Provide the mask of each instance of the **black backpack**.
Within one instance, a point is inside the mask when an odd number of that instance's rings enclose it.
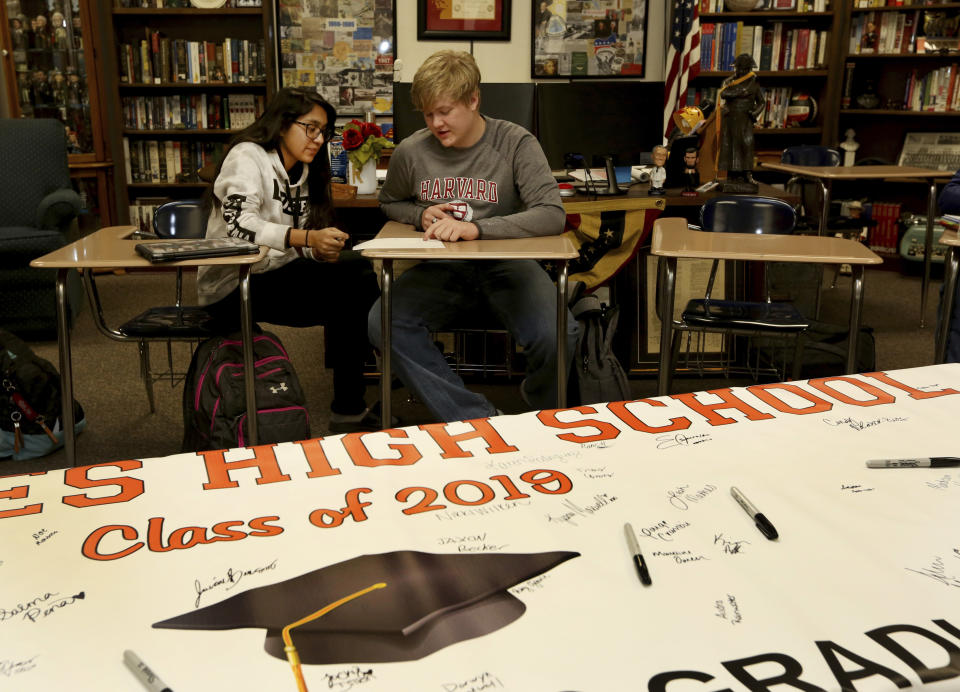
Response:
[[[0,329],[0,421],[0,458],[11,457],[17,461],[46,456],[62,446],[64,435],[61,418],[61,386],[59,373],[50,362],[36,355],[27,344],[10,332]],[[75,431],[78,435],[86,425],[82,407],[74,400]]]
[[[242,341],[239,333],[207,339],[199,345],[194,354],[186,376],[183,397],[184,434],[182,451],[198,451],[246,446],[250,444],[245,395]],[[309,418],[302,389],[288,354],[277,336],[268,332],[256,332],[254,336],[255,395],[258,418],[258,444],[308,439],[310,435]]]
[[[611,346],[618,319],[619,308],[615,307],[604,308],[597,296],[590,294],[575,300],[570,308],[581,329],[574,355],[569,389],[569,399],[582,405],[632,399],[629,383],[623,368],[611,350]]]

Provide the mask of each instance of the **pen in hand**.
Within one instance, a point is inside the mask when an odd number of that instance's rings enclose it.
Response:
[[[630,523],[624,524],[624,531],[629,548],[633,556],[633,560],[636,566],[642,584],[649,586],[652,582],[649,572],[634,532]]]
[[[770,540],[774,540],[778,538],[778,532],[772,524],[743,494],[740,490],[735,487],[731,487],[730,491],[732,495],[737,502],[750,517],[754,519],[756,526],[765,537]]]
[[[151,692],[173,692],[132,650],[125,650],[123,653],[124,662],[133,673],[141,682],[145,688]]]

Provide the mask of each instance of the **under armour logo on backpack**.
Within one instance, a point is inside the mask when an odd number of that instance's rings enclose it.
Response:
[[[271,386],[270,389],[271,393],[277,394],[282,391],[288,391],[288,388],[285,382],[281,382],[278,386]]]

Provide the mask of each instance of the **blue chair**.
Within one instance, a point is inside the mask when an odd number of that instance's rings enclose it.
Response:
[[[55,338],[57,333],[56,288],[57,270],[32,268],[30,262],[67,244],[81,207],[80,196],[72,189],[68,165],[67,142],[63,124],[54,119],[0,119],[0,274],[0,325],[23,338]],[[82,291],[79,275],[72,271],[68,274],[66,286],[71,319],[75,317]]]
[[[727,340],[725,351],[728,355],[724,369],[728,373],[733,369],[731,336],[795,338],[792,362],[792,379],[799,379],[803,344],[802,336],[810,322],[790,303],[772,302],[766,268],[764,266],[765,302],[715,299],[712,295],[720,261],[714,259],[704,297],[690,300],[686,305],[679,321],[674,321],[670,373],[675,369],[683,333],[716,333],[724,335]],[[781,199],[738,195],[718,197],[709,200],[701,209],[701,231],[716,232],[764,234],[792,234],[797,216],[792,206]],[[754,377],[759,373],[759,351],[757,351],[758,362],[755,368],[747,368]]]
[[[153,385],[156,380],[169,378],[172,387],[186,375],[185,369],[179,372],[174,366],[172,342],[197,342],[215,335],[214,321],[207,311],[197,306],[184,306],[182,300],[182,270],[177,268],[175,301],[174,305],[152,307],[124,323],[117,329],[112,329],[106,325],[99,296],[92,273],[84,272],[88,296],[97,327],[105,336],[118,341],[135,341],[138,345],[142,378],[146,388],[151,413],[155,412]],[[154,233],[157,237],[169,239],[201,238],[205,236],[207,218],[200,200],[178,200],[161,205],[155,212],[153,220]],[[167,371],[154,373],[151,369],[149,344],[156,341],[165,342],[167,354]]]
[[[804,229],[819,229],[822,202],[829,193],[828,189],[823,181],[810,181],[796,176],[789,179],[784,187],[788,189],[795,187],[798,191],[801,200],[799,209],[802,215],[798,220],[798,227]],[[842,159],[840,152],[836,149],[830,147],[817,145],[799,145],[785,148],[781,154],[781,163],[803,166],[831,167],[839,166]]]

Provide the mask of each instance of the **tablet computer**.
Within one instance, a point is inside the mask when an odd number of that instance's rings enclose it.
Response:
[[[146,243],[138,243],[135,247],[136,251],[151,262],[165,262],[189,259],[208,258],[240,255],[255,254],[259,252],[260,247],[256,244],[243,239],[232,237],[220,237],[215,238],[168,240]]]

